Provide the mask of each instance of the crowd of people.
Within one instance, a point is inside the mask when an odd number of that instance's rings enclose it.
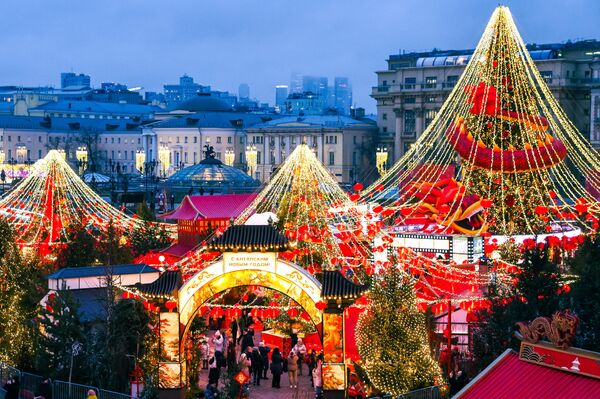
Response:
[[[291,348],[286,356],[280,347],[266,345],[255,332],[252,326],[243,329],[238,336],[238,326],[235,321],[230,327],[231,335],[228,336],[219,329],[208,339],[204,340],[201,346],[202,358],[202,369],[208,369],[208,382],[205,389],[205,399],[216,399],[220,397],[219,388],[219,380],[224,369],[231,369],[237,365],[241,371],[247,378],[247,382],[241,387],[243,395],[248,396],[252,387],[258,387],[267,380],[271,379],[271,389],[281,389],[282,374],[288,374],[289,389],[298,389],[298,377],[307,372],[311,385],[314,389],[316,398],[322,398],[322,374],[323,354],[314,350],[308,350],[302,339],[294,332],[291,337]]]

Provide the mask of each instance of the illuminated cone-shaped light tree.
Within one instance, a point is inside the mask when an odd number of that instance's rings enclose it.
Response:
[[[478,234],[488,231],[498,234],[543,233],[568,228],[568,223],[594,228],[600,209],[596,201],[581,184],[580,179],[585,177],[589,186],[596,190],[600,184],[600,160],[587,142],[568,119],[548,89],[519,34],[507,7],[501,6],[495,10],[463,74],[439,112],[418,141],[388,174],[365,192],[365,197],[400,209],[402,222],[410,223],[422,216],[437,224],[439,232],[457,232],[467,234]],[[459,63],[465,61],[456,57],[451,62]],[[397,190],[401,195],[390,195]]]
[[[313,273],[323,269],[355,269],[365,265],[367,248],[361,237],[362,231],[359,226],[360,222],[360,213],[344,191],[343,192],[333,177],[317,158],[311,148],[305,144],[300,144],[288,157],[270,181],[253,202],[236,220],[236,224],[243,223],[254,213],[274,212],[277,216],[279,229],[289,238],[297,243],[294,253],[294,261]],[[332,230],[334,226],[343,231],[343,239],[334,235]],[[344,241],[347,245],[347,253],[343,253],[339,244]]]
[[[395,268],[391,268],[375,278],[374,283],[368,295],[369,299],[368,307],[358,320],[356,331],[357,346],[362,360],[361,365],[376,388],[388,394],[399,395],[420,388],[441,384],[443,380],[439,366],[431,354],[425,322],[425,317],[416,306],[416,296],[411,278],[404,272]]]
[[[141,221],[129,216],[107,203],[80,179],[57,150],[50,150],[45,158],[38,161],[33,165],[31,174],[6,196],[0,200],[0,212],[16,230],[21,245],[42,245],[47,251],[54,245],[68,241],[67,228],[71,223],[82,223],[104,231],[111,222],[121,230],[125,232],[142,225]]]

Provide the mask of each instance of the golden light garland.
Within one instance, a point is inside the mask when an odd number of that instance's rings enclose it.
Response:
[[[0,200],[0,212],[18,232],[20,245],[31,245],[43,243],[50,246],[67,242],[66,230],[70,224],[82,220],[87,224],[105,229],[111,221],[122,231],[129,231],[143,225],[142,221],[126,214],[121,210],[116,209],[102,199],[99,195],[83,182],[58,151],[51,149],[45,157],[33,164],[31,174],[9,193]],[[172,225],[165,225],[170,232],[175,233]]]
[[[569,120],[551,93],[530,56],[507,7],[501,6],[495,10],[464,72],[432,122],[406,154],[381,178],[361,194],[364,202],[374,201],[386,208],[403,212],[401,219],[410,218],[429,206],[427,199],[436,194],[436,185],[422,186],[419,195],[411,194],[411,188],[417,183],[436,183],[442,176],[455,177],[464,188],[450,198],[445,210],[434,215],[441,232],[452,232],[451,225],[458,220],[460,212],[456,212],[468,195],[475,194],[494,203],[479,210],[484,217],[483,228],[490,228],[498,234],[539,234],[541,226],[552,230],[584,228],[592,229],[597,225],[600,206],[578,180],[575,174],[588,178],[587,184],[597,191],[600,187],[600,157]],[[456,147],[460,142],[467,152],[458,159]],[[563,159],[564,151],[575,169],[574,173]],[[499,169],[487,169],[482,166],[484,159]],[[448,134],[454,129],[458,130],[455,136]],[[459,166],[459,172],[454,172],[454,166]],[[461,137],[472,142],[461,142]],[[487,219],[495,221],[490,226]]]

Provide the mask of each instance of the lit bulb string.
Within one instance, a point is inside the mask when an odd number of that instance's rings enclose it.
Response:
[[[494,85],[502,90],[499,97],[503,97],[503,88],[499,81],[501,76],[510,76],[516,93],[516,112],[527,115],[537,115],[537,105],[541,108],[541,113],[547,117],[550,128],[556,139],[565,143],[570,157],[579,168],[591,176],[597,176],[598,159],[570,122],[566,124],[564,114],[554,99],[526,50],[510,17],[497,11],[490,21],[463,75],[434,119],[414,146],[392,167],[388,173],[363,192],[363,200],[372,200],[383,205],[389,205],[396,198],[385,198],[397,187],[402,194],[415,181],[435,181],[436,175],[447,171],[455,152],[443,135],[458,115],[469,115],[468,95],[463,87],[474,86],[481,81],[480,75],[491,75],[490,62],[484,63],[489,48],[498,47],[502,53],[498,56],[509,59],[510,69],[506,70],[503,63],[498,63],[499,72]],[[553,186],[556,200],[538,185],[531,187],[540,204],[556,208],[559,203],[561,208],[568,209],[575,199],[583,197],[590,206],[590,212],[597,213],[599,209],[597,203],[577,181],[563,162],[550,171],[542,167],[540,149],[536,144],[539,137],[525,126],[520,125],[522,146],[532,142],[533,156],[525,158],[531,169],[541,181],[547,181]],[[499,200],[503,215],[501,223],[506,224],[505,193],[502,186]],[[500,129],[494,125],[493,142],[499,142]],[[416,210],[424,201],[411,199],[410,207]],[[548,215],[549,221],[567,223],[564,219]],[[462,180],[465,184],[470,181],[471,175],[467,169]],[[450,206],[455,206],[465,196],[460,194]],[[522,184],[520,175],[513,173],[516,184]],[[481,129],[484,121],[481,117],[474,129]],[[524,217],[528,230],[533,230],[528,217]],[[509,45],[501,46],[496,43],[496,37]],[[557,156],[556,150],[550,145],[549,149],[553,156]],[[475,157],[478,147],[473,146],[471,155]],[[518,194],[519,204],[523,205],[525,199]],[[437,153],[432,154],[430,150],[435,144]],[[531,87],[540,88],[541,92],[531,91]],[[448,222],[453,215],[449,215],[444,222]],[[546,108],[545,99],[552,108]],[[429,165],[445,165],[440,168]],[[431,194],[431,189],[423,194]],[[505,29],[506,24],[510,26],[509,30]],[[488,99],[486,91],[484,101]],[[500,34],[495,35],[496,28]],[[403,205],[397,204],[396,209]],[[419,154],[422,148],[426,149]]]
[[[9,216],[9,220],[21,233],[21,242],[25,245],[31,245],[42,241],[42,234],[46,233],[50,236],[45,238],[48,244],[65,242],[66,238],[64,228],[59,233],[60,237],[53,237],[55,217],[64,227],[81,216],[89,223],[105,228],[110,220],[124,232],[142,225],[142,221],[128,216],[109,205],[84,183],[70,167],[57,151],[51,150],[45,158],[38,161],[32,166],[32,173],[0,201],[0,209]],[[44,212],[45,207],[51,207],[51,215],[56,215],[48,220]],[[168,231],[173,234],[173,226],[166,225]],[[28,216],[29,220],[23,219],[23,216]]]
[[[365,212],[364,206],[355,204],[349,200],[347,194],[343,192],[329,174],[323,171],[320,163],[305,146],[299,146],[280,168],[279,172],[275,175],[254,201],[238,218],[235,223],[242,223],[255,213],[262,210],[277,210],[285,194],[295,190],[306,190],[307,181],[313,183],[318,182],[320,190],[324,198],[320,201],[315,201],[315,206],[325,204],[331,208],[327,213],[329,220],[328,227],[335,226],[341,232],[357,232],[362,233],[367,230],[379,220],[379,215],[371,212]],[[484,284],[490,279],[486,276],[482,277],[476,272],[452,267],[411,252],[411,259],[428,266],[421,269],[422,273],[431,273],[435,278],[442,279],[451,283],[464,283],[468,281],[474,284]],[[347,244],[355,250],[354,257],[340,257],[349,266],[379,267],[378,261],[370,265],[368,259],[373,250],[365,236],[358,240],[353,234]],[[184,274],[189,275],[205,266],[201,260],[202,252],[198,251],[180,262],[179,266],[184,270]],[[340,256],[339,241],[331,234],[331,253]],[[300,167],[302,172],[300,175],[306,177],[300,184],[295,180],[294,173]],[[376,230],[377,234],[387,238],[388,242],[392,239],[385,231]],[[310,220],[298,221],[298,224],[310,224]],[[323,212],[313,207],[308,211]],[[381,249],[386,250],[388,245],[384,243]],[[329,256],[324,262],[330,261],[334,256]],[[335,267],[340,268],[344,266],[343,262]],[[420,264],[414,264],[413,268],[420,267]],[[310,249],[313,244],[307,243]]]

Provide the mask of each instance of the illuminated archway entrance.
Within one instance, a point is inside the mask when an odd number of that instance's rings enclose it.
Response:
[[[203,268],[182,285],[171,293],[174,301],[166,302],[160,308],[160,345],[159,378],[160,398],[181,398],[187,381],[183,346],[184,338],[200,308],[214,296],[229,289],[244,286],[259,286],[278,291],[292,299],[303,308],[317,328],[322,339],[325,358],[323,369],[325,395],[329,398],[343,397],[346,384],[344,325],[343,310],[366,289],[347,280],[339,272],[324,271],[322,284],[301,266],[278,257],[278,252],[289,248],[287,240],[272,226],[232,226],[220,237],[211,244],[211,249],[222,251],[222,258]],[[150,284],[155,288],[172,285],[157,283]],[[255,237],[263,238],[257,244]]]

